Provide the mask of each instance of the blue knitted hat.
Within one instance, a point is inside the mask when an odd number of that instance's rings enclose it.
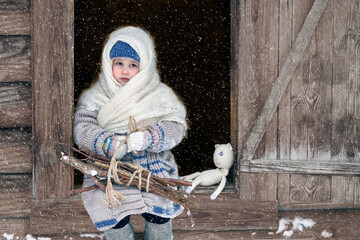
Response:
[[[110,52],[110,59],[112,59],[118,57],[125,57],[130,58],[140,63],[140,58],[137,52],[128,44],[122,41],[117,41],[112,48]]]

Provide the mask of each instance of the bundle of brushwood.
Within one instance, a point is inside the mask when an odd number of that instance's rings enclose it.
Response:
[[[168,199],[180,205],[185,210],[190,222],[190,226],[194,226],[194,221],[190,210],[189,205],[198,206],[200,201],[193,196],[181,190],[181,187],[186,186],[191,186],[190,182],[185,181],[178,179],[172,179],[162,178],[151,174],[151,172],[138,165],[125,163],[97,155],[83,148],[76,149],[62,144],[62,148],[66,147],[72,151],[70,152],[76,152],[82,157],[76,157],[63,151],[60,160],[78,170],[91,179],[96,185],[85,188],[77,189],[71,191],[72,194],[88,191],[98,188],[106,192],[106,197],[105,201],[108,206],[121,206],[121,200],[125,199],[120,192],[113,189],[113,184],[118,184],[124,186],[136,186],[139,190],[153,193]]]

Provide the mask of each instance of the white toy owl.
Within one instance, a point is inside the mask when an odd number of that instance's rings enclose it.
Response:
[[[215,164],[217,168],[215,169],[207,170],[202,172],[198,172],[185,176],[183,180],[192,181],[192,186],[187,188],[186,192],[190,193],[197,185],[206,186],[210,186],[215,184],[220,183],[216,190],[211,195],[210,197],[213,201],[220,194],[225,186],[226,182],[226,177],[228,174],[230,169],[234,162],[234,156],[232,147],[230,143],[226,144],[215,144],[215,150],[213,155],[213,159]]]

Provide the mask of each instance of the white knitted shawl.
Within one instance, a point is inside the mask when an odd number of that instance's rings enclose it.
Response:
[[[159,75],[156,68],[156,56],[153,42],[149,35],[142,29],[133,27],[126,27],[113,32],[107,42],[103,50],[102,57],[102,68],[99,79],[94,86],[82,94],[78,104],[78,108],[85,108],[91,110],[99,110],[97,121],[99,126],[107,130],[123,133],[129,132],[128,126],[129,116],[134,117],[139,127],[144,121],[145,125],[156,123],[163,121],[173,121],[181,123],[186,127],[186,111],[184,106],[171,89],[160,81]],[[140,72],[130,80],[127,84],[123,86],[116,81],[112,74],[112,61],[109,56],[110,51],[114,44],[119,40],[127,43],[137,52],[140,57]]]

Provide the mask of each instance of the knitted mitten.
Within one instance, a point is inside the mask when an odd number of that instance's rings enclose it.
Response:
[[[152,145],[156,145],[159,141],[159,137],[156,131],[150,130],[144,130],[146,131],[141,131],[135,132],[130,134],[128,141],[128,145],[129,147],[128,151],[134,150],[137,151],[143,151],[152,146]]]
[[[134,240],[135,238],[134,230],[133,227],[130,221],[130,223],[121,228],[117,229],[109,229],[104,231],[105,236],[106,240],[125,240],[123,239],[130,240]]]
[[[110,158],[113,156],[118,146],[120,145],[121,141],[125,139],[125,137],[124,136],[122,140],[121,137],[117,136],[113,136],[108,138],[104,141],[103,148],[104,154]],[[117,154],[116,159],[121,159],[127,152],[127,145],[125,144],[123,144]]]
[[[144,240],[171,240],[173,239],[172,226],[171,221],[169,221],[163,224],[159,224],[150,222],[149,221],[145,221],[145,225]]]

